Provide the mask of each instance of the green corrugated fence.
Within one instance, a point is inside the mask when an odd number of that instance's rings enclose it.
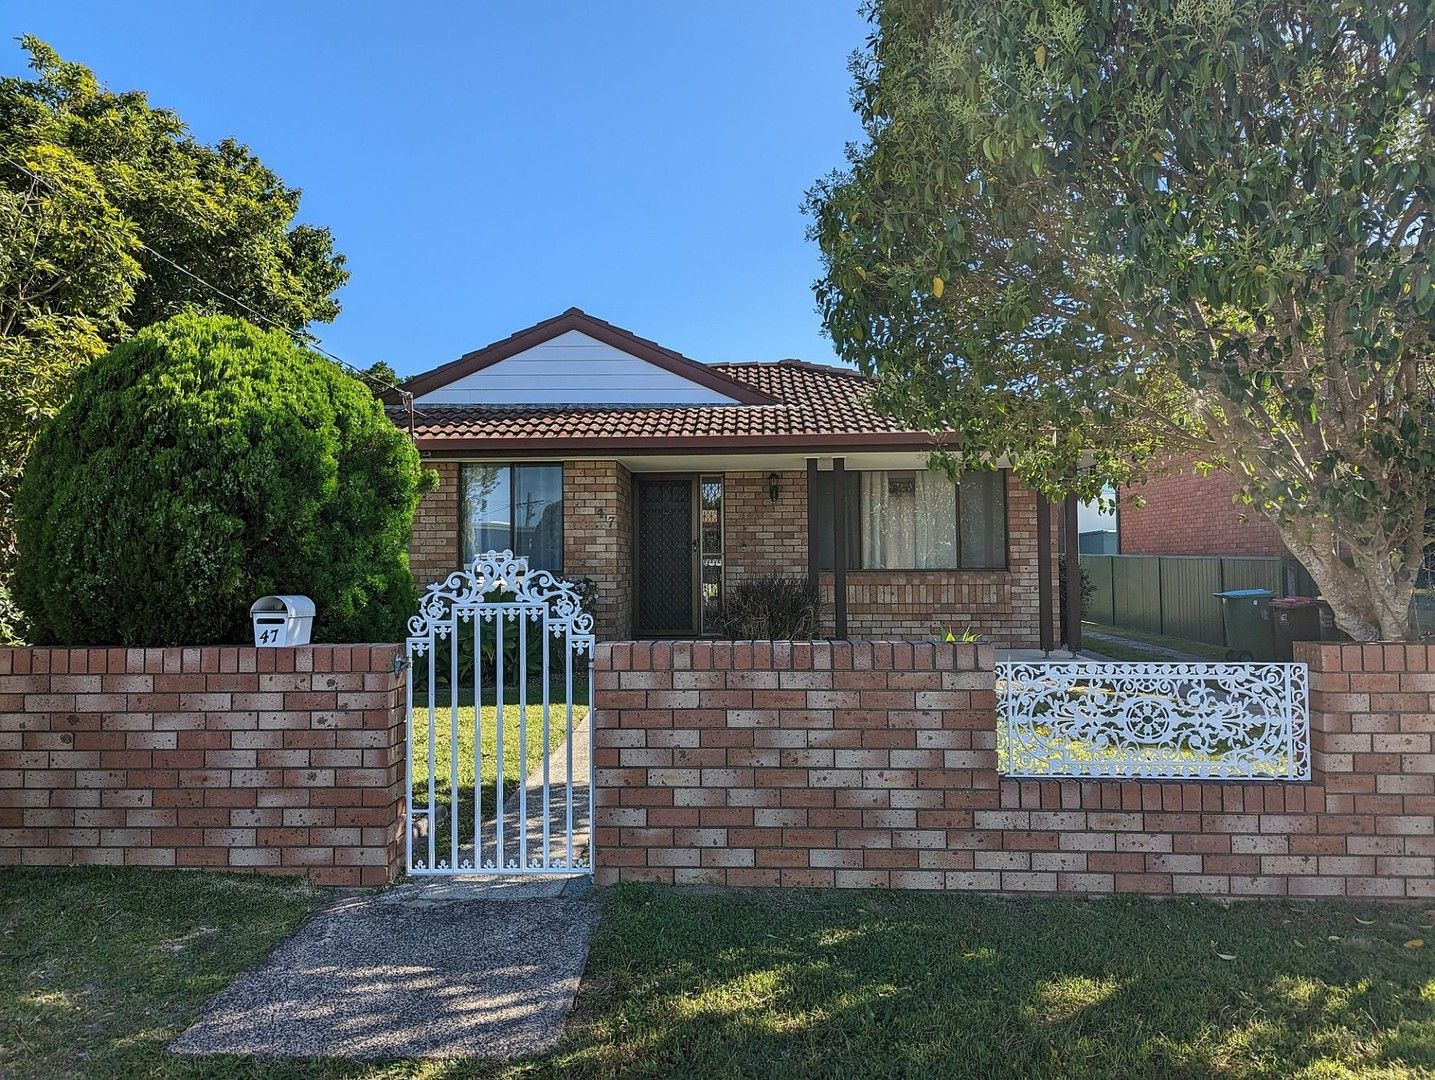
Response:
[[[1288,581],[1298,585],[1298,563],[1277,557],[1081,555],[1081,564],[1087,571],[1094,589],[1084,617],[1100,623],[1220,645],[1226,645],[1221,602],[1212,594],[1229,589],[1264,587],[1279,596],[1288,595]]]

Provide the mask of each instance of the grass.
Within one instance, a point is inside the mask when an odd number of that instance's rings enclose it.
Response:
[[[164,1046],[196,1016],[205,1000],[229,984],[237,974],[258,962],[276,942],[290,933],[327,894],[291,880],[257,876],[164,871],[80,869],[50,870],[11,868],[0,873],[0,1076],[48,1077],[74,1075],[105,1077],[163,1075],[168,1069]]]
[[[1226,650],[1224,646],[1171,636],[1086,621],[1082,624],[1097,633],[1111,635],[1161,648],[1189,653],[1203,658],[1221,661],[1225,660]],[[1093,639],[1083,638],[1083,648],[1115,659],[1136,661],[1165,660],[1169,658],[1158,653],[1141,651],[1142,655],[1136,655],[1138,647],[1097,641]]]
[[[1171,658],[1167,655],[1127,645],[1121,642],[1100,640],[1090,637],[1083,637],[1082,650],[1112,660],[1127,662],[1169,662]]]
[[[883,893],[683,894],[630,886],[610,897],[594,946],[578,1011],[555,1063],[580,1075],[907,1076],[1385,1076],[1430,1075],[1435,1066],[1435,969],[1428,950],[1405,948],[1406,941],[1431,937],[1433,910],[1370,905],[1063,900]]]
[[[526,747],[520,741],[522,711],[517,703],[505,703],[503,730],[503,771],[505,799],[520,788],[528,774],[540,767],[543,760],[541,689],[531,689],[526,713]],[[437,820],[435,832],[437,858],[447,859],[451,850],[452,762],[452,709],[446,691],[439,691],[435,710],[434,775]],[[475,775],[475,713],[472,691],[460,694],[458,754],[458,812],[460,845],[473,843]],[[496,704],[481,705],[480,737],[482,772],[479,788],[482,820],[486,822],[495,817],[498,731]],[[413,735],[413,784],[416,809],[427,802],[429,780],[427,704],[426,695],[415,697]],[[566,714],[561,686],[551,696],[549,753],[561,747],[566,737]],[[574,727],[587,717],[587,704],[573,706]],[[587,697],[575,687],[575,697]]]
[[[0,1001],[0,1076],[438,1079],[483,1076],[824,1076],[1372,1078],[1435,1076],[1435,909],[1375,904],[1041,899],[907,893],[799,891],[684,893],[642,885],[609,890],[575,1013],[554,1054],[510,1065],[428,1062],[367,1065],[334,1061],[279,1063],[227,1058],[188,1062],[165,1058],[161,1047],[199,1012],[204,1001],[302,919],[315,903],[313,890],[268,879],[162,871],[8,871],[0,873],[6,932]]]

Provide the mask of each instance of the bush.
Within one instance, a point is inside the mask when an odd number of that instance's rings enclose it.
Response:
[[[802,576],[771,575],[743,581],[725,593],[719,616],[719,628],[723,637],[735,640],[804,640],[819,637],[822,606],[818,591]]]
[[[1058,626],[1058,635],[1064,640],[1067,623],[1067,596],[1065,586],[1066,562],[1066,552],[1060,552],[1057,559],[1057,578],[1059,599]],[[1079,565],[1080,585],[1080,605],[1082,618],[1086,616],[1095,593],[1095,586],[1088,569],[1085,565]]]
[[[417,600],[405,552],[416,502],[433,475],[422,470],[417,452],[364,385],[277,332],[266,332],[237,319],[183,315],[144,329],[83,372],[70,401],[42,431],[16,498],[19,556],[14,590],[34,641],[42,644],[150,646],[251,641],[247,607],[265,593],[300,593],[315,599],[315,640],[399,641]]]

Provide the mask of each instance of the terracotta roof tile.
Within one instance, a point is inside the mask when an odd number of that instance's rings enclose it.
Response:
[[[930,445],[930,436],[905,429],[879,414],[868,401],[871,382],[856,371],[793,360],[713,364],[713,370],[776,399],[776,404],[673,406],[524,406],[438,405],[422,403],[416,406],[415,435],[422,449],[435,452],[458,448],[468,451],[526,449],[602,449],[604,445],[659,453],[728,439],[749,444],[805,446],[820,443],[866,445]],[[400,409],[391,410],[398,421],[407,420]]]

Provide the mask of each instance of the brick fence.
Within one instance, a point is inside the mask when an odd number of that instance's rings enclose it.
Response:
[[[144,649],[0,648],[0,864],[97,864],[224,868],[304,875],[317,884],[377,886],[398,874],[403,800],[403,703],[398,646],[316,645],[293,649],[239,647]]]
[[[1435,646],[1299,646],[1311,668],[1314,781],[1297,783],[1004,780],[996,771],[993,651],[988,647],[918,643],[789,643],[643,642],[599,645],[597,653],[596,841],[599,882],[629,880],[755,886],[861,886],[1039,892],[1408,897],[1435,897]]]

